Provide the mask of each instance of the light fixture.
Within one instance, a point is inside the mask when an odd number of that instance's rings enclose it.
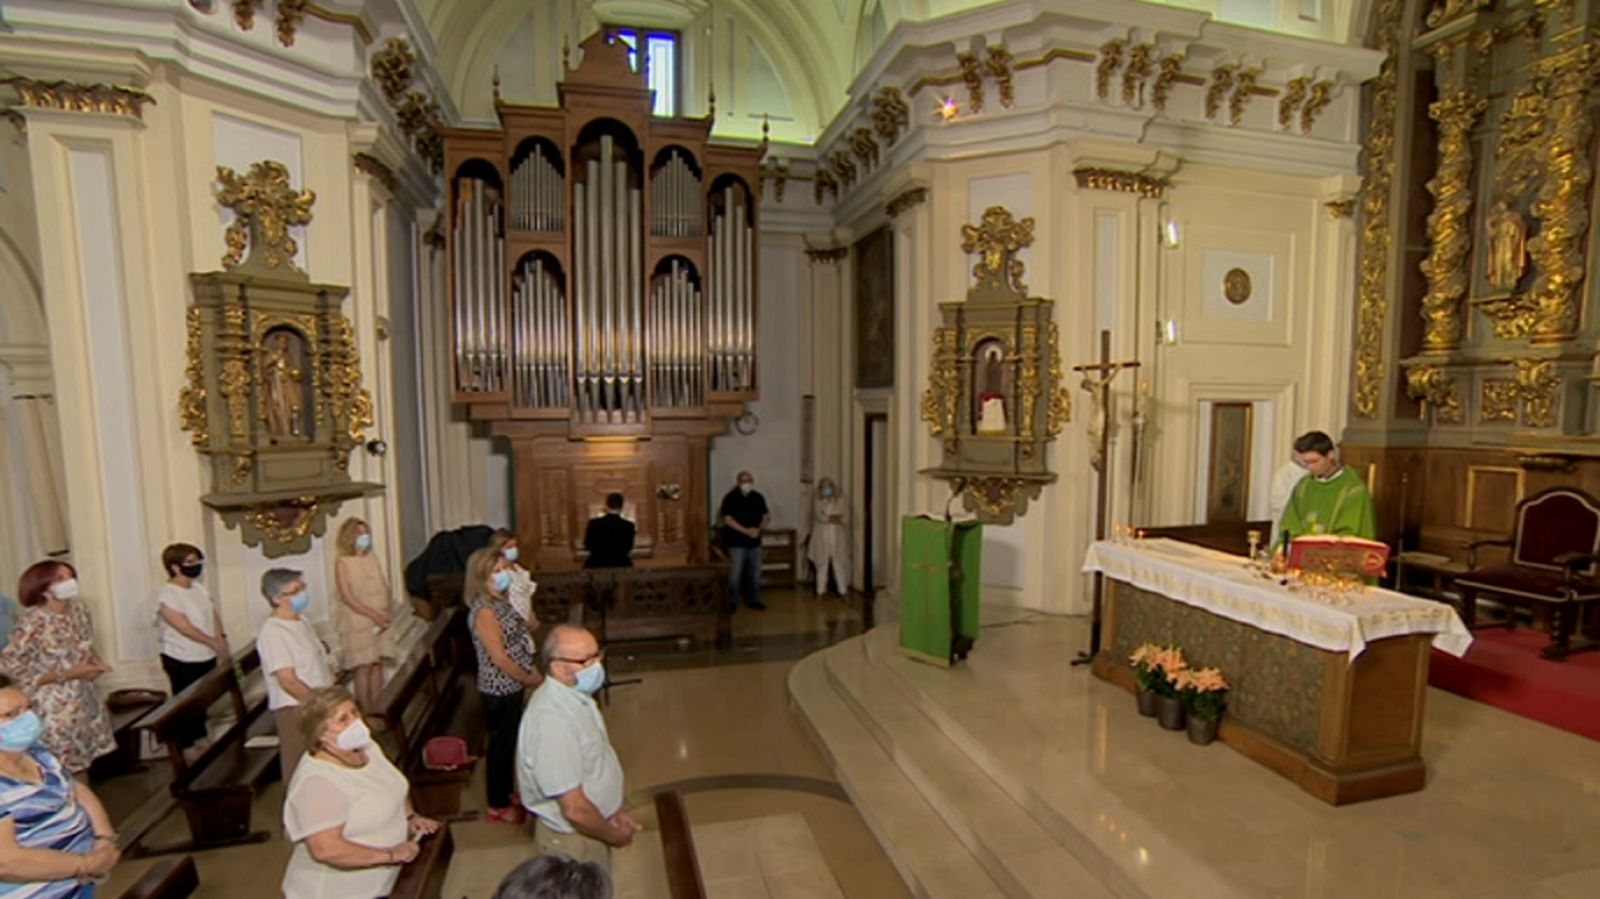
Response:
[[[381,439],[372,439],[366,443],[365,447],[371,455],[379,457],[383,456],[387,451],[387,443]]]
[[[941,100],[938,111],[944,121],[950,121],[954,119],[959,115],[960,105],[958,101],[952,96],[946,96]]]
[[[1181,245],[1181,225],[1178,220],[1172,217],[1169,204],[1162,202],[1158,208],[1159,223],[1158,228],[1161,245],[1168,249],[1178,249]]]

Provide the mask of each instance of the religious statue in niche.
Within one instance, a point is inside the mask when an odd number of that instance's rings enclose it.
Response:
[[[1488,233],[1487,257],[1485,276],[1491,286],[1508,290],[1514,288],[1523,275],[1526,259],[1526,223],[1522,216],[1501,199],[1494,204],[1486,218],[1486,229]]]
[[[305,399],[308,394],[309,370],[305,362],[305,339],[292,328],[281,327],[270,330],[265,337],[261,353],[260,384],[263,409],[261,413],[270,442],[276,444],[290,440],[307,439],[310,430],[306,425],[305,414],[308,409]]]
[[[974,430],[978,435],[995,436],[1007,434],[1007,421],[1005,403],[1008,392],[1008,374],[1003,343],[999,339],[990,338],[979,343],[974,352],[975,361],[974,374],[978,381],[973,392],[976,402]]]

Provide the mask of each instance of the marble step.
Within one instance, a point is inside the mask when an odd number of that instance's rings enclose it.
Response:
[[[1006,896],[903,773],[834,690],[828,678],[824,652],[804,658],[792,668],[788,680],[790,694],[838,780],[912,892],[919,899],[1001,899]]]
[[[1058,897],[1109,897],[1115,895],[1022,806],[1013,800],[927,717],[891,685],[883,670],[868,657],[865,640],[851,640],[824,653],[832,686],[883,748],[1004,892],[1017,899],[1054,899]]]

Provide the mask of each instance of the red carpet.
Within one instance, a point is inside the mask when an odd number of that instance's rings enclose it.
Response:
[[[1525,629],[1511,631],[1494,628],[1474,631],[1474,641],[1465,657],[1459,659],[1434,649],[1428,678],[1431,685],[1591,739],[1600,740],[1600,650],[1574,654],[1564,662],[1551,662],[1538,655],[1548,644],[1548,635]]]

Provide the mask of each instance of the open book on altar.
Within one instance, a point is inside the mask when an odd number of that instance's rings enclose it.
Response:
[[[1379,577],[1384,573],[1390,552],[1389,546],[1382,542],[1358,537],[1334,535],[1313,535],[1293,538],[1287,556],[1288,568],[1339,574],[1357,574],[1369,577]]]

